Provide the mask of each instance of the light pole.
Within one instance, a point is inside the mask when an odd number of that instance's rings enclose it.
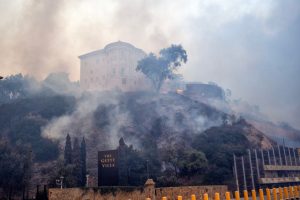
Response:
[[[59,179],[56,179],[56,185],[59,186],[62,190],[63,186],[63,181],[64,177],[62,176],[60,176]]]
[[[86,174],[86,187],[89,187],[89,174]]]
[[[60,176],[60,182],[61,190],[63,187],[63,181],[64,177],[62,176]]]

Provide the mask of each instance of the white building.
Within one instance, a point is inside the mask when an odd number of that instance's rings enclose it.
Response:
[[[82,88],[88,90],[116,90],[127,91],[144,90],[150,88],[150,84],[145,75],[140,72],[136,71],[137,62],[141,59],[147,55],[143,50],[139,49],[128,43],[119,41],[117,42],[111,43],[105,46],[104,49],[98,50],[79,56],[80,62],[80,83]]]

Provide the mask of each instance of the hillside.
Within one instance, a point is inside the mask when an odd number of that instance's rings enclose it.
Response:
[[[32,148],[34,155],[34,160],[39,161],[46,161],[56,159],[58,155],[58,142],[45,138],[41,136],[41,128],[47,124],[51,118],[56,117],[71,111],[74,104],[74,98],[65,96],[34,96],[32,97],[18,100],[11,103],[7,103],[0,105],[0,137],[6,139],[13,145],[28,145]]]
[[[87,140],[87,167],[92,177],[97,177],[97,151],[101,150],[114,149],[118,147],[119,138],[123,137],[129,148],[135,149],[139,152],[141,168],[137,179],[132,184],[143,184],[138,179],[145,180],[140,177],[145,177],[145,166],[146,160],[149,160],[149,167],[152,175],[160,185],[192,184],[209,183],[223,183],[232,179],[231,165],[233,152],[240,154],[245,152],[246,148],[268,148],[273,142],[261,132],[241,118],[237,120],[232,116],[224,113],[204,103],[199,102],[175,93],[162,94],[139,92],[133,92],[129,93],[100,93],[96,95],[87,94],[78,100],[75,110],[71,113],[57,118],[44,129],[46,134],[50,137],[53,132],[53,137],[64,138],[66,135],[54,133],[59,129],[63,133],[68,132],[74,137],[80,137],[85,136]],[[209,170],[215,165],[214,158],[209,156],[207,149],[215,150],[217,154],[225,151],[228,164],[224,166],[217,166],[221,169],[226,169],[223,174],[219,174],[219,179],[209,180],[210,174]],[[186,173],[180,172],[188,160],[184,159],[194,152],[201,154],[200,158],[205,160],[204,163],[207,167],[202,166],[200,171]],[[223,140],[215,140],[214,145],[210,145],[203,149],[204,144],[210,144],[211,140],[218,138],[228,138],[226,142],[226,147],[219,149],[214,147],[223,145]],[[183,163],[176,161],[174,164],[173,159],[182,157]],[[179,169],[173,171],[174,166]],[[180,152],[185,152],[183,157]],[[236,144],[244,144],[237,147]]]
[[[5,162],[13,162],[16,154],[26,148],[29,153],[18,162],[25,164],[33,159],[31,185],[42,183],[52,183],[62,173],[72,174],[62,167],[61,162],[63,146],[68,132],[73,139],[85,137],[87,146],[87,169],[92,177],[97,178],[97,151],[119,148],[119,139],[124,138],[125,144],[123,148],[131,161],[122,166],[127,174],[122,175],[124,185],[142,185],[147,176],[146,163],[148,163],[150,177],[154,178],[158,185],[163,186],[197,184],[223,184],[232,182],[232,153],[243,154],[247,148],[268,148],[273,142],[263,133],[242,118],[237,118],[213,107],[207,103],[195,100],[189,97],[175,93],[160,94],[148,92],[103,92],[93,93],[76,91],[76,85],[70,83],[63,90],[59,90],[61,84],[68,83],[64,76],[58,76],[65,81],[55,82],[57,77],[52,75],[42,83],[30,82],[29,86],[24,87],[20,84],[15,84],[15,77],[8,81],[14,90],[8,89],[0,95],[2,102],[0,106],[0,138],[8,142],[0,144],[5,149],[9,148]],[[28,79],[18,76],[17,82],[28,81]],[[3,164],[0,172],[7,173]],[[72,182],[68,183],[72,187]]]
[[[248,119],[249,122],[255,127],[259,130],[261,130],[266,135],[274,140],[280,144],[282,144],[284,139],[286,145],[293,147],[299,147],[300,143],[300,131],[284,123],[278,124],[273,123],[269,121],[260,120]]]

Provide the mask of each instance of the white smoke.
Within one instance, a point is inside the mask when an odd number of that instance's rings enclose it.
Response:
[[[122,126],[130,124],[130,119],[126,113],[120,111],[119,106],[118,93],[111,92],[109,93],[96,93],[87,93],[83,94],[77,101],[75,110],[71,113],[66,114],[62,116],[52,119],[46,126],[42,128],[42,135],[47,138],[56,139],[63,141],[67,134],[77,137],[85,137],[92,140],[91,136],[95,136],[99,130],[97,130],[95,123],[95,117],[94,115],[97,109],[101,106],[110,106],[112,105],[116,107],[109,114],[108,119],[110,123],[107,130],[109,136],[105,140],[107,146],[115,146],[117,141],[120,136],[119,134],[119,130]]]

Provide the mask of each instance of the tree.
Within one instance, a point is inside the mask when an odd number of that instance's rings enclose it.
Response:
[[[77,187],[77,177],[74,176],[75,172],[75,166],[76,165],[72,164],[65,165],[64,160],[60,159],[57,160],[57,161],[51,169],[49,169],[50,178],[49,182],[51,187],[57,187],[60,185],[57,185],[56,180],[59,180],[60,176],[62,176],[64,177],[63,182],[63,187],[68,187],[66,188],[73,187]]]
[[[251,148],[251,144],[248,140],[246,136],[247,132],[244,126],[250,126],[243,120],[234,123],[230,125],[223,125],[219,127],[213,127],[207,130],[200,134],[195,135],[195,136],[192,140],[192,147],[197,150],[204,152],[208,160],[210,165],[204,177],[205,184],[222,184],[232,181],[232,172],[233,154],[240,156],[246,155],[247,153],[246,149]]]
[[[185,145],[180,144],[177,144],[173,145],[166,145],[162,151],[162,159],[166,164],[166,166],[169,166],[171,171],[173,171],[173,175],[177,178],[186,176],[190,177],[194,175],[196,175],[203,174],[206,169],[208,165],[208,162],[204,153],[191,148],[186,147]]]
[[[177,71],[177,70],[182,64],[187,62],[187,56],[186,52],[181,45],[176,45],[172,44],[171,47],[160,50],[158,58],[155,54],[151,53],[147,56],[138,62],[137,69],[135,70],[140,71],[146,75],[151,81],[154,87],[157,92],[159,91],[162,85],[164,80],[168,79],[172,80],[178,77],[179,75],[174,73]]]
[[[146,161],[142,156],[140,152],[134,149],[132,145],[129,146],[125,143],[123,138],[122,137],[119,141],[118,154],[119,152],[119,159],[118,163],[119,167],[119,185],[125,186],[126,185],[136,185],[134,186],[140,185],[144,183],[147,177],[146,170],[146,166],[147,162]]]
[[[193,150],[191,149],[192,150],[187,150],[183,152],[183,159],[179,160],[181,161],[179,167],[180,165],[180,174],[184,176],[189,176],[189,177],[196,174],[204,174],[204,173],[208,166],[208,162],[204,153],[200,151]]]
[[[24,189],[24,184],[28,182],[30,178],[30,169],[31,165],[29,161],[30,157],[24,154],[24,152],[28,151],[28,147],[21,146],[17,146],[13,147],[6,141],[0,138],[0,187],[3,191],[7,198],[7,199],[11,199],[12,195],[16,195],[22,189]]]
[[[86,173],[87,175],[86,166],[86,146],[85,139],[83,136],[81,143],[80,149],[81,153],[81,186],[84,186],[86,182]]]
[[[85,139],[83,138],[80,145],[79,146],[79,142],[78,138],[74,138],[73,147],[71,145],[71,138],[68,133],[66,138],[65,155],[65,156],[64,160],[58,160],[57,165],[56,163],[56,168],[52,174],[51,181],[51,185],[53,186],[55,185],[55,181],[58,177],[63,176],[64,178],[64,186],[67,187],[76,187],[83,186],[85,185],[86,167],[86,148]]]
[[[70,135],[68,134],[66,138],[65,148],[64,153],[64,157],[65,165],[71,164],[72,162],[72,147]]]
[[[74,141],[73,150],[72,159],[74,166],[74,176],[76,180],[76,186],[80,186],[82,181],[82,165],[81,154],[81,150],[79,144],[78,138],[75,138]]]
[[[26,156],[24,161],[23,170],[23,196],[25,196],[25,191],[27,195],[29,192],[29,188],[32,172],[32,164],[33,166],[32,159],[32,151],[30,147],[27,151]]]

